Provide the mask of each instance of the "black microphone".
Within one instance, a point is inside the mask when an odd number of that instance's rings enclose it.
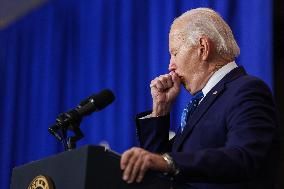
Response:
[[[61,128],[68,128],[73,131],[74,127],[78,127],[83,117],[89,115],[94,112],[99,111],[103,109],[114,101],[115,97],[111,90],[107,89],[105,89],[103,90],[97,94],[92,95],[82,101],[81,102],[76,108],[69,111],[65,113],[60,114],[56,120],[56,124],[49,128],[49,132],[54,135],[54,136],[60,140],[62,139],[60,137],[56,135],[56,131]]]
[[[82,101],[81,102],[77,107],[75,110],[82,116],[88,115],[94,112],[99,111],[103,109],[114,101],[115,97],[111,90],[107,89],[105,89],[103,90],[97,94],[92,95],[86,99]]]
[[[94,112],[99,111],[103,109],[114,101],[115,98],[114,95],[111,90],[107,89],[105,89],[103,90],[97,94],[92,95],[86,99],[82,101],[81,102],[76,108],[66,113],[71,115],[67,116],[69,117],[75,117],[72,119],[80,119],[85,116],[89,115]]]

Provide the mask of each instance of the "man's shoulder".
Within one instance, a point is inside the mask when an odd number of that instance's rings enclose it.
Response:
[[[250,75],[246,74],[246,75],[241,76],[234,80],[226,84],[229,85],[227,86],[233,87],[237,89],[237,88],[246,89],[262,89],[270,91],[270,89],[268,85],[261,79],[255,76]]]
[[[268,102],[272,104],[273,104],[273,95],[271,90],[269,86],[261,79],[257,77],[250,75],[244,75],[240,77],[239,77],[234,80],[230,82],[226,83],[225,91],[226,97],[224,98],[234,98],[234,101],[249,101],[253,100],[255,102],[263,102],[267,103]]]

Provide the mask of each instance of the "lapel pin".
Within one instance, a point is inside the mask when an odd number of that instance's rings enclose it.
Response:
[[[217,91],[215,91],[214,90],[213,95],[216,95],[217,93]]]

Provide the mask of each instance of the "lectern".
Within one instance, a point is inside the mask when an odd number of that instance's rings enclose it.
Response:
[[[101,146],[92,146],[88,145],[80,148],[65,152],[40,160],[32,162],[28,164],[17,167],[13,169],[11,184],[11,189],[48,189],[46,181],[41,180],[36,177],[40,175],[50,179],[51,185],[49,182],[49,189],[128,189],[154,189],[161,188],[165,189],[170,188],[170,180],[162,174],[151,172],[147,173],[144,179],[141,183],[128,184],[122,180],[122,172],[120,168],[120,155]]]

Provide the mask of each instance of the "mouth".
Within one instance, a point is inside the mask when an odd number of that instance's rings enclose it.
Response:
[[[173,70],[174,74],[175,72],[176,74],[179,78],[181,82],[181,84],[185,85],[183,84],[185,84],[185,80],[184,76],[180,75],[178,72],[174,71]]]
[[[181,81],[184,81],[184,77],[178,73],[176,71],[177,76],[179,77]]]

